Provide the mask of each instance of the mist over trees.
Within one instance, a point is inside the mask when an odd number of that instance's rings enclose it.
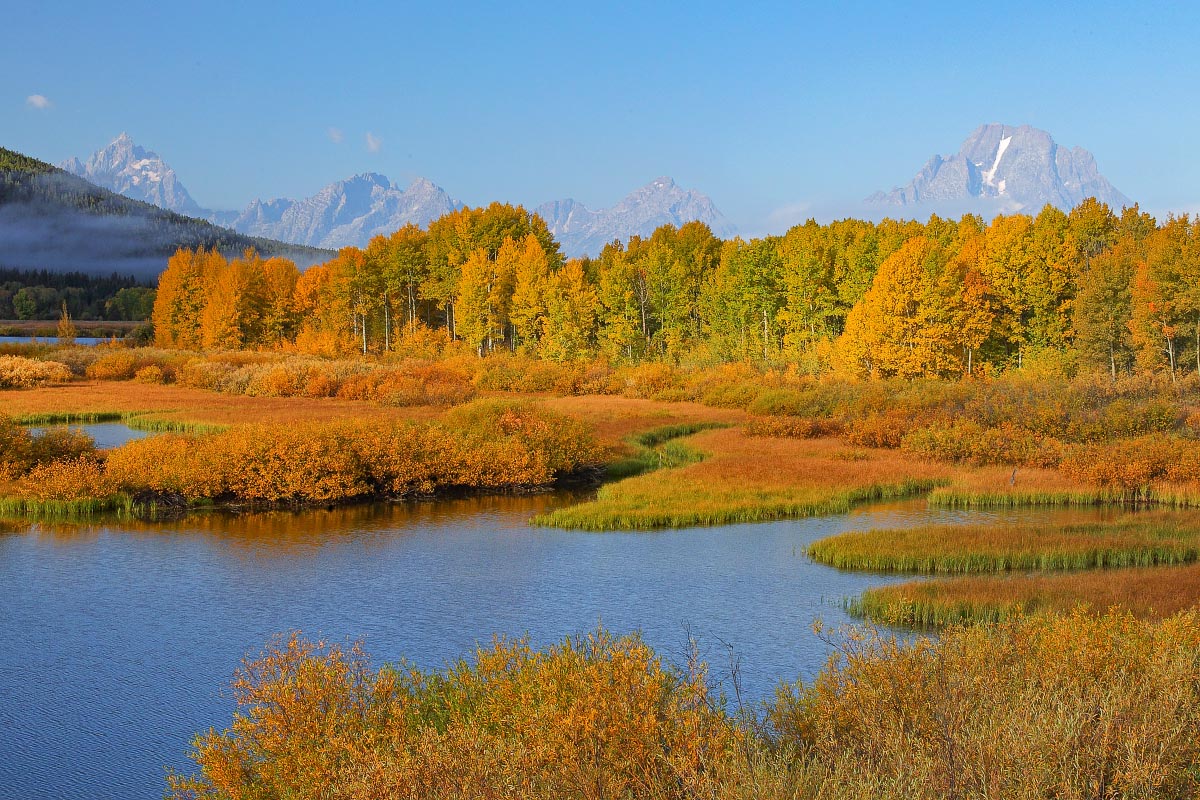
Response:
[[[165,259],[179,247],[216,249],[231,255],[250,247],[268,255],[282,255],[305,266],[327,259],[331,252],[242,235],[201,220],[185,216],[115,194],[39,160],[0,147],[0,268],[100,274],[122,273],[149,279],[157,275]]]

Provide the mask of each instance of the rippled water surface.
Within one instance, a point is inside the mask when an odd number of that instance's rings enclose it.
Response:
[[[845,621],[840,599],[895,578],[841,572],[811,563],[803,554],[809,541],[841,530],[938,522],[991,521],[1040,514],[926,511],[922,502],[872,507],[847,516],[664,532],[589,534],[527,527],[527,518],[568,498],[543,496],[235,516],[211,514],[168,523],[123,522],[104,525],[0,525],[0,796],[19,798],[161,798],[165,766],[188,771],[186,752],[195,732],[229,724],[233,701],[222,691],[243,654],[257,650],[272,634],[293,629],[334,640],[362,638],[376,662],[406,657],[425,668],[438,668],[498,634],[528,634],[539,645],[603,625],[619,633],[638,630],[665,658],[682,660],[688,630],[700,639],[715,677],[728,675],[730,650],[739,658],[743,692],[753,700],[767,697],[777,682],[811,675],[824,661],[827,647],[810,630],[815,618],[835,625]]]

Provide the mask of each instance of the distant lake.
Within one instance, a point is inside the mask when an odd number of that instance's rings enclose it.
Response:
[[[668,662],[683,664],[689,632],[698,638],[714,679],[727,682],[735,659],[744,696],[755,702],[769,697],[777,683],[812,676],[825,662],[828,647],[810,628],[817,617],[834,626],[851,621],[841,609],[841,599],[902,578],[840,571],[813,563],[804,554],[810,541],[845,530],[949,522],[991,523],[1071,514],[1073,519],[1090,518],[1091,512],[930,510],[920,501],[871,506],[848,515],[672,531],[598,534],[528,527],[530,516],[573,499],[567,495],[544,495],[236,515],[202,514],[171,522],[116,521],[102,524],[0,523],[0,796],[18,798],[151,800],[163,796],[165,766],[191,772],[186,755],[194,733],[229,726],[233,705],[226,686],[244,654],[259,651],[271,635],[296,629],[337,642],[362,638],[376,663],[407,657],[422,668],[441,668],[497,634],[525,635],[538,647],[604,626],[617,633],[639,632]]]
[[[22,336],[0,336],[0,344],[29,344],[34,343],[53,344],[57,344],[57,336],[42,337]],[[110,337],[76,337],[74,342],[79,345],[92,346],[110,341]]]

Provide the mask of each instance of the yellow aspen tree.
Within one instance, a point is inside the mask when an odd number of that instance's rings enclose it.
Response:
[[[589,283],[579,260],[572,259],[554,275],[550,277],[546,300],[545,330],[542,338],[543,354],[548,358],[560,361],[574,360],[588,357],[592,354],[599,300],[596,291]]]
[[[536,237],[530,235],[525,237],[519,259],[516,266],[510,316],[515,341],[530,350],[535,350],[542,335],[546,314],[547,284],[551,277],[548,262],[544,251]]]

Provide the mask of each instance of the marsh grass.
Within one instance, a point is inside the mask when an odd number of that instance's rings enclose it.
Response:
[[[701,461],[709,455],[676,440],[704,430],[728,427],[724,422],[701,422],[679,423],[652,429],[626,438],[626,445],[634,452],[607,464],[605,468],[605,480],[617,480],[660,469],[667,469]]]
[[[1200,517],[1165,513],[1130,514],[1112,521],[1052,525],[1036,524],[925,526],[896,530],[888,529],[845,533],[820,540],[809,546],[808,553],[814,560],[840,569],[933,574],[991,573],[1026,570],[1077,570],[1181,564],[1200,561]]]
[[[1176,509],[1200,508],[1200,485],[1158,481],[1132,492],[1121,488],[1091,485],[1053,469],[998,467],[992,466],[976,468],[963,467],[957,470],[953,481],[931,492],[929,502],[932,507],[950,508],[1084,507],[1088,506],[1139,507],[1156,507]]]
[[[863,502],[910,497],[921,494],[951,479],[949,468],[913,460],[893,451],[862,451],[866,457],[851,461],[841,457],[845,449],[836,439],[752,439],[736,428],[701,431],[681,443],[711,453],[708,459],[602,486],[594,500],[535,517],[534,524],[597,531],[664,528],[766,521],[846,512]]]
[[[932,629],[961,624],[993,623],[1040,612],[1066,614],[1080,608],[1094,614],[1119,608],[1141,619],[1158,620],[1200,605],[1200,562],[1182,565],[1059,573],[1035,573],[908,582],[869,589],[860,596],[846,601],[846,608],[851,613],[878,623]]]
[[[80,425],[119,422],[133,429],[161,433],[169,432],[205,434],[221,432],[228,429],[228,425],[197,422],[159,417],[147,412],[109,411],[55,411],[51,412],[36,412],[23,414],[16,418],[18,424],[29,426],[68,425]]]
[[[126,516],[142,510],[128,494],[119,493],[103,497],[66,499],[40,499],[25,497],[0,497],[0,515],[54,519],[76,519],[107,515]]]

